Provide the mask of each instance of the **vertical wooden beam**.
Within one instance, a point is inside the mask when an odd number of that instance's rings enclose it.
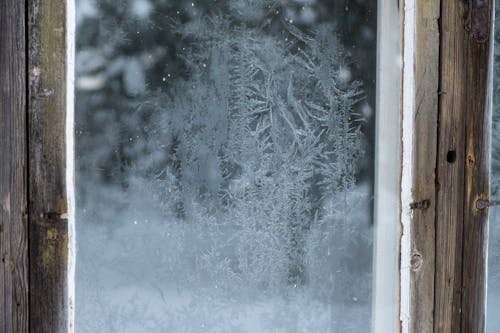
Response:
[[[26,63],[25,8],[24,1],[12,0],[5,0],[0,2],[0,258],[0,332],[28,332],[28,258],[27,205],[27,189],[26,106]]]
[[[493,0],[470,0],[466,2],[451,0],[442,0],[441,39],[441,67],[440,72],[441,84],[437,165],[438,195],[436,222],[436,269],[435,292],[435,320],[434,331],[439,332],[483,332],[485,328],[486,252],[487,246],[487,210],[476,209],[477,198],[489,200],[489,153],[491,117],[490,112],[492,60],[491,53]]]
[[[441,19],[440,107],[439,118],[438,151],[436,168],[437,174],[436,241],[435,313],[435,332],[460,332],[461,291],[462,281],[462,258],[463,212],[465,161],[465,124],[467,104],[466,94],[468,86],[466,75],[466,36],[464,26],[464,17],[466,10],[464,2],[452,0],[442,0]]]
[[[488,238],[488,209],[478,209],[477,200],[489,200],[490,194],[490,150],[493,59],[493,34],[494,0],[469,1],[466,25],[466,40],[465,81],[467,98],[465,124],[465,183],[462,270],[462,293],[461,326],[462,332],[485,332],[486,298],[487,281],[486,277]]]
[[[30,325],[33,332],[49,333],[66,332],[68,328],[68,299],[67,276],[68,248],[68,221],[66,185],[66,147],[65,130],[66,108],[66,2],[58,0],[29,0],[28,12],[29,62],[29,105],[28,109],[29,163],[29,209],[30,241]]]
[[[434,161],[436,160],[437,148],[438,87],[439,79],[439,30],[440,0],[422,0],[415,3],[416,26],[415,41],[415,86],[413,166],[415,170],[413,174],[412,195],[413,201],[410,207],[412,211],[411,236],[411,265],[410,286],[411,290],[410,323],[410,332],[432,332],[433,328],[434,306],[435,240],[436,179]]]

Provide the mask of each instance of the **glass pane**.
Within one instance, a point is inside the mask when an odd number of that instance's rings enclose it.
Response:
[[[489,210],[489,233],[488,266],[487,305],[487,332],[500,332],[500,319],[498,315],[498,311],[500,307],[500,210],[493,208]],[[500,12],[500,3],[496,0],[495,9],[496,15],[494,45],[494,49],[493,114],[491,152],[491,197],[495,199],[500,199],[500,75],[500,20],[499,16]]]
[[[376,36],[376,0],[214,0],[210,1],[78,0],[77,5],[76,113],[77,163],[77,331],[83,332],[369,332],[371,319],[373,223],[372,218]]]

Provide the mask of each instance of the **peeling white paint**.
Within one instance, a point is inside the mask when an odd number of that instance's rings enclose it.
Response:
[[[413,149],[413,123],[415,92],[415,77],[414,68],[415,46],[416,41],[415,30],[416,0],[404,0],[403,60],[404,58],[403,70],[402,123],[402,161],[401,196],[401,221],[402,227],[401,250],[400,289],[400,311],[401,329],[403,333],[409,332],[410,318],[410,280],[411,258],[411,227],[412,213],[410,208],[410,204],[412,200],[412,191],[413,165],[412,161]]]
[[[75,64],[75,0],[66,0],[66,43],[67,47],[66,54],[66,153],[66,186],[68,206],[68,274],[67,279],[68,297],[67,301],[68,315],[68,325],[67,329],[69,333],[75,333],[75,276],[76,252],[75,217],[75,189],[74,172],[75,168],[74,161],[75,157],[74,148],[74,86]]]

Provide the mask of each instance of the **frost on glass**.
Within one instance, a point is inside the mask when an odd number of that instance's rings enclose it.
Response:
[[[356,66],[334,23],[344,22],[349,13],[349,6],[327,5],[328,1],[241,0],[204,2],[178,1],[86,1],[77,1],[77,156],[78,161],[77,258],[77,329],[83,332],[361,332],[369,330],[370,318],[372,231],[370,221],[370,189],[365,151],[371,151],[362,128],[371,118],[366,98],[370,93],[356,76],[364,66]],[[328,10],[340,10],[342,20],[324,14]],[[375,34],[367,28],[360,33],[368,42]]]
[[[498,316],[498,309],[500,309],[500,211],[497,209],[489,209],[489,242],[488,257],[487,316],[487,332],[496,332],[500,331],[500,319]],[[494,63],[493,96],[493,110],[491,150],[491,197],[495,199],[500,199],[500,23],[499,19],[500,11],[500,5],[497,0],[495,9],[496,15],[494,45]]]

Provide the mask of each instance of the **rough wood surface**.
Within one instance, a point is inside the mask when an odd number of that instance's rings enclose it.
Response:
[[[464,193],[465,145],[465,114],[467,102],[466,95],[467,87],[465,79],[466,43],[464,25],[464,14],[465,6],[463,2],[451,0],[443,0],[441,14],[441,63],[440,74],[441,78],[437,166],[437,202],[436,225],[436,264],[435,287],[435,332],[460,332],[460,317],[462,274],[462,265],[463,203]]]
[[[476,203],[478,199],[489,200],[490,192],[489,186],[490,160],[491,107],[492,99],[492,59],[493,36],[492,25],[494,5],[494,0],[469,1],[468,17],[466,22],[467,34],[466,42],[467,47],[464,82],[467,86],[467,99],[465,125],[466,123],[465,142],[465,185],[462,268],[462,311],[461,326],[462,332],[485,332],[486,300],[486,279],[488,232],[488,209],[476,209]]]
[[[485,37],[485,31],[491,32],[492,0],[463,2],[454,0],[441,0],[440,93],[437,168],[436,247],[435,313],[434,332],[483,332],[485,316],[485,288],[487,229],[487,210],[478,211],[475,207],[475,202],[478,197],[488,199],[489,167],[488,155],[490,119],[489,102],[491,65],[490,60],[490,39]]]
[[[27,164],[26,131],[26,93],[25,20],[25,10],[24,1],[12,0],[5,0],[0,2],[0,258],[0,332],[11,333],[20,333],[28,331],[28,269],[27,194],[26,176]]]
[[[67,332],[67,268],[68,246],[67,206],[65,176],[66,171],[65,140],[65,120],[66,98],[65,77],[66,71],[65,18],[65,1],[51,0],[28,0],[29,78],[28,135],[29,139],[29,176],[30,274],[30,326],[32,332],[48,333]]]
[[[413,166],[415,170],[413,177],[412,196],[414,201],[411,207],[413,214],[411,229],[411,269],[410,286],[411,290],[410,321],[410,331],[415,332],[433,332],[434,297],[435,247],[435,215],[436,199],[435,164],[437,149],[438,86],[439,80],[439,30],[440,0],[423,0],[416,3],[416,11],[415,94],[414,139],[415,144],[413,148]]]

